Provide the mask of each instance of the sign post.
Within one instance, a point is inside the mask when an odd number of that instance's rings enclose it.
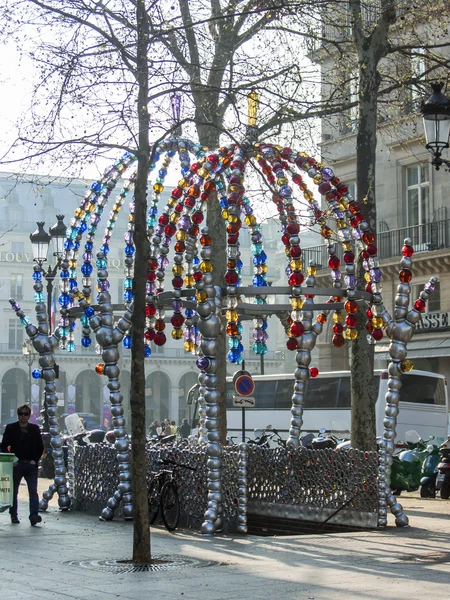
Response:
[[[238,395],[233,398],[233,406],[242,406],[242,441],[245,442],[245,407],[255,407],[255,398],[251,396],[255,387],[252,376],[246,370],[242,370],[234,373],[233,380],[235,390]]]

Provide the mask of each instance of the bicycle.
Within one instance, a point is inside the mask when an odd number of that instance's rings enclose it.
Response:
[[[148,499],[149,521],[151,525],[155,522],[160,510],[163,523],[168,531],[172,531],[177,528],[180,516],[180,504],[178,490],[181,485],[181,477],[179,471],[180,467],[190,470],[195,471],[197,467],[192,467],[188,465],[176,463],[167,459],[161,459],[161,463],[167,465],[172,465],[172,469],[164,469],[158,472],[152,472],[153,476],[148,487]]]

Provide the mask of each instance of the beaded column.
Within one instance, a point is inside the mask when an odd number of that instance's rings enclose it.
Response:
[[[247,534],[247,502],[248,498],[247,473],[247,453],[248,445],[243,441],[239,446],[239,458],[238,481],[238,522],[237,531],[243,534]]]
[[[205,520],[202,525],[201,530],[204,535],[212,535],[222,527],[222,520],[219,516],[222,502],[222,484],[221,480],[222,460],[222,449],[219,439],[218,419],[219,409],[219,393],[217,389],[216,363],[217,339],[220,333],[221,289],[212,287],[212,275],[206,268],[201,282],[196,282],[197,294],[197,310],[199,317],[197,324],[202,337],[201,346],[202,357],[197,360],[197,364],[202,372],[199,377],[199,383],[204,385],[205,390],[206,414],[205,426],[207,430],[208,482],[208,506],[204,516]],[[203,245],[201,252],[201,257],[205,263],[211,260],[211,246]],[[208,228],[202,228],[203,237],[208,236]]]

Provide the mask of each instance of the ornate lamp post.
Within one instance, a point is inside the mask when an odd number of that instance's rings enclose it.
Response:
[[[22,351],[23,357],[28,366],[28,392],[29,396],[28,400],[32,409],[32,417],[33,421],[36,421],[38,416],[38,411],[39,405],[33,402],[32,391],[32,367],[36,354],[34,351],[32,343],[30,339],[26,339],[22,345]]]
[[[48,265],[48,270],[42,269],[42,273],[47,282],[47,309],[49,328],[49,334],[51,334],[52,328],[52,312],[53,282],[56,276],[64,250],[64,243],[66,239],[66,226],[63,221],[65,215],[57,215],[57,223],[50,228],[50,233],[47,233],[44,229],[45,222],[37,222],[38,229],[29,236],[32,244],[33,260],[41,266],[46,262],[51,240],[54,242],[52,256],[57,259],[55,266]],[[48,432],[49,428],[46,400],[42,411],[43,421],[43,430]]]
[[[450,100],[442,93],[443,83],[431,83],[433,93],[427,100],[422,102],[421,110],[426,138],[426,148],[432,153],[432,164],[438,171],[443,164],[450,168],[450,161],[446,160],[442,158],[442,151],[449,148],[450,126]]]

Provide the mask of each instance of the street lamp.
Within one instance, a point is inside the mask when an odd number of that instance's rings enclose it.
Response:
[[[450,100],[442,93],[443,83],[431,83],[433,93],[427,100],[422,102],[421,109],[423,120],[426,139],[426,148],[432,153],[432,164],[438,171],[443,164],[450,168],[450,161],[443,159],[441,155],[443,150],[449,148],[450,128]]]
[[[36,354],[34,351],[32,343],[30,339],[26,339],[22,345],[22,351],[23,357],[28,366],[28,387],[29,397],[28,401],[31,407],[32,411],[33,420],[36,420],[38,416],[39,405],[33,402],[32,391],[32,367]]]
[[[172,113],[174,124],[176,126],[174,131],[175,135],[180,136],[182,135],[182,128],[180,123],[181,119],[181,93],[175,92],[170,98],[171,103]]]
[[[53,282],[56,276],[61,260],[64,249],[64,243],[66,239],[66,226],[63,221],[65,215],[57,215],[57,223],[50,228],[50,233],[47,233],[44,229],[45,222],[37,222],[38,229],[29,236],[32,244],[33,256],[33,260],[42,267],[47,260],[50,243],[53,239],[54,247],[53,256],[57,261],[53,268],[50,264],[46,272],[43,268],[42,273],[47,282],[47,309],[49,325],[49,330],[51,333],[51,314],[53,291]]]

